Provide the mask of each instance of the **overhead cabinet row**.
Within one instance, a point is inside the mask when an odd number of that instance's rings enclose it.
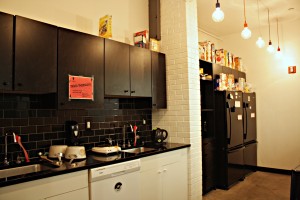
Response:
[[[57,93],[58,101],[58,107],[63,109],[76,108],[90,108],[101,107],[105,97],[152,97],[153,108],[166,108],[166,100],[165,55],[145,49],[83,33],[66,29],[18,16],[15,16],[4,13],[0,13],[0,60],[0,90],[30,93]],[[69,75],[89,77],[93,77],[93,100],[70,100],[69,95]]]

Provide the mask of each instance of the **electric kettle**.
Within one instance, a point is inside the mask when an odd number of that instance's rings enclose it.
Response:
[[[159,144],[163,143],[163,142],[168,136],[168,132],[166,130],[159,128],[155,128],[157,129],[153,129],[152,138],[153,142]]]

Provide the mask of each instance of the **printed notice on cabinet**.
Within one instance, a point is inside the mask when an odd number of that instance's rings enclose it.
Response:
[[[92,100],[93,102],[94,98],[94,93],[93,95],[94,89],[94,77],[89,77],[77,76],[69,75],[69,100],[77,99]]]

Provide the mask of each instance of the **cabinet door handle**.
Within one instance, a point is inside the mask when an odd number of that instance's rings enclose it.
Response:
[[[131,91],[131,93],[135,93],[135,91]]]
[[[157,104],[153,104],[153,106],[157,106]]]
[[[3,85],[6,86],[8,85],[8,82],[3,82]]]
[[[124,90],[124,93],[130,92],[128,90]]]

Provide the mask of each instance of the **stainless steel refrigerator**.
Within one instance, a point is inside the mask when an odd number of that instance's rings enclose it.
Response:
[[[217,163],[217,188],[227,189],[231,186],[239,181],[244,179],[245,175],[244,166],[244,152],[245,148],[244,144],[243,123],[243,96],[242,92],[226,91],[215,91],[215,131],[217,147],[217,153],[216,157]]]
[[[245,146],[244,153],[244,154],[245,175],[247,175],[256,170],[257,164],[257,132],[256,125],[257,121],[256,104],[256,93],[243,93],[243,124],[244,144],[244,148]]]

